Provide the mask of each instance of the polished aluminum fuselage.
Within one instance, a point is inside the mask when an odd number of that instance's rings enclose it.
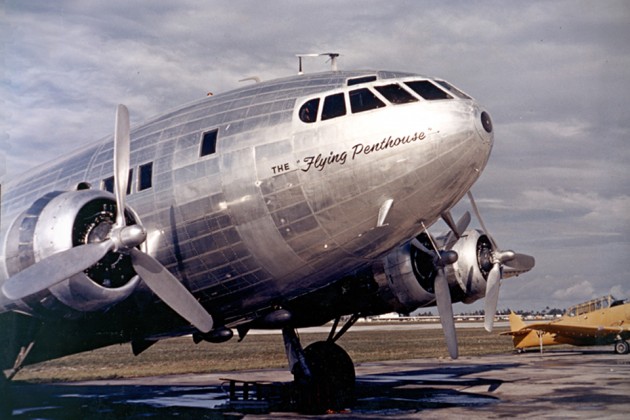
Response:
[[[481,107],[472,99],[424,101],[395,105],[309,124],[300,121],[298,109],[306,99],[354,89],[345,85],[348,78],[377,73],[379,79],[367,85],[422,77],[407,74],[386,72],[327,72],[256,84],[190,104],[134,128],[131,134],[131,167],[135,169],[148,162],[153,162],[153,187],[139,192],[134,184],[127,202],[148,231],[147,249],[187,286],[210,312],[230,326],[249,321],[267,309],[326,286],[367,265],[432,224],[468,191],[485,166],[494,140],[480,125]],[[82,182],[101,189],[102,181],[112,175],[113,144],[110,137],[57,161],[33,171],[3,187],[0,261],[6,248],[7,232],[16,217],[49,191],[70,191]],[[200,140],[204,132],[218,128],[217,152],[200,158]],[[0,296],[0,310],[30,311],[27,303],[9,301]],[[393,203],[382,226],[376,227],[379,212],[385,202]],[[0,284],[9,276],[7,268],[0,263]]]

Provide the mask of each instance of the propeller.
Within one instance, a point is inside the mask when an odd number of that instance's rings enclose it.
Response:
[[[445,338],[447,348],[452,359],[458,359],[458,346],[454,320],[451,296],[445,269],[448,264],[452,264],[456,262],[458,258],[458,254],[454,251],[450,250],[439,250],[425,227],[425,231],[433,249],[429,249],[416,238],[411,241],[411,245],[425,253],[433,257],[433,265],[436,269],[436,275],[434,281],[434,292],[436,299],[437,308]],[[470,215],[467,211],[456,224],[453,220],[449,211],[441,215],[450,228],[449,237],[451,233],[458,239],[464,231],[470,221]]]
[[[49,256],[21,271],[8,279],[2,287],[3,292],[9,299],[21,299],[49,288],[89,268],[111,251],[121,252],[130,254],[133,268],[151,290],[165,303],[204,334],[212,329],[213,321],[211,316],[196,299],[159,261],[136,248],[147,239],[147,233],[143,226],[136,224],[127,226],[124,214],[126,193],[129,180],[130,134],[129,114],[125,105],[118,105],[116,116],[114,143],[114,188],[117,207],[116,220],[106,240],[102,242],[84,244]]]
[[[468,191],[468,196],[474,212],[485,234],[490,241],[492,248],[491,253],[492,263],[492,267],[488,273],[487,278],[485,297],[485,305],[484,312],[485,314],[484,327],[488,332],[492,332],[495,315],[498,303],[499,292],[501,281],[503,277],[503,268],[507,267],[515,271],[522,272],[528,271],[535,265],[535,261],[533,257],[525,254],[521,254],[510,251],[499,250],[498,246],[488,231],[478,209],[471,191]]]

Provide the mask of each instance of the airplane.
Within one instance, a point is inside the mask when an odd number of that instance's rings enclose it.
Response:
[[[527,324],[515,313],[511,312],[509,318],[511,331],[500,334],[513,336],[514,347],[519,353],[523,352],[526,348],[539,347],[542,353],[544,346],[566,344],[577,346],[588,346],[614,344],[614,351],[618,354],[629,354],[630,346],[626,340],[630,337],[630,304],[609,295],[601,298],[591,300],[568,308],[563,316],[553,321]]]
[[[352,360],[336,342],[360,317],[394,311],[407,313],[430,305],[438,308],[450,357],[458,357],[452,302],[470,303],[486,296],[486,328],[491,331],[501,279],[525,273],[535,265],[534,257],[500,249],[485,227],[470,190],[485,168],[495,139],[491,116],[476,100],[443,79],[396,71],[335,70],[291,76],[247,85],[225,93],[213,94],[131,127],[127,106],[117,106],[114,135],[84,146],[72,153],[24,174],[2,186],[0,241],[0,323],[4,338],[2,350],[3,387],[25,365],[114,344],[129,343],[136,356],[161,339],[192,334],[192,341],[224,342],[237,333],[242,341],[251,328],[281,329],[300,409],[305,412],[347,406],[352,403],[355,375]],[[302,347],[296,330],[332,321],[329,339]],[[470,211],[455,221],[450,210],[467,194],[482,229],[469,229]],[[450,230],[435,238],[427,229],[441,218]]]

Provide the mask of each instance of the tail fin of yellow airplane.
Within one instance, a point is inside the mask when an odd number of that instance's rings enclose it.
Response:
[[[514,332],[520,330],[525,327],[526,327],[526,325],[522,318],[518,315],[511,311],[509,316],[510,328],[511,332]]]
[[[501,333],[501,335],[508,335],[512,336],[515,349],[520,349],[525,347],[529,347],[529,341],[531,341],[532,337],[536,337],[536,333],[528,328],[527,326],[520,316],[511,311],[509,317],[510,327],[510,331]],[[535,343],[538,341],[534,341],[534,345]]]

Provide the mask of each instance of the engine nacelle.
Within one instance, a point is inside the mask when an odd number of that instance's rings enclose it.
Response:
[[[461,237],[452,247],[451,249],[457,253],[459,257],[455,263],[446,267],[446,271],[449,283],[451,287],[453,301],[458,302],[471,303],[485,296],[486,286],[488,275],[493,266],[493,258],[492,254],[493,248],[492,243],[488,236],[482,232],[477,230],[467,230]],[[457,286],[455,289],[453,285]]]
[[[31,265],[56,253],[87,243],[100,242],[106,239],[115,221],[116,203],[114,196],[107,191],[86,189],[66,192],[54,192],[47,194],[38,200],[15,220],[9,230],[6,253],[6,266],[10,277]],[[128,255],[114,252],[110,252],[96,264],[47,290],[25,298],[24,302],[35,309],[61,311],[65,317],[77,314],[67,308],[80,312],[103,310],[127,298],[132,292],[140,281],[133,269]],[[129,224],[135,223],[137,217],[126,210],[125,216]]]
[[[398,308],[396,304],[391,305],[396,310],[400,312],[410,312],[419,307],[428,306],[435,301],[435,297],[433,289],[433,280],[436,275],[429,270],[418,272],[418,264],[422,265],[424,262],[422,256],[418,261],[415,248],[411,246],[409,241],[393,251],[383,258],[383,270],[387,281],[387,285],[380,284],[381,288],[387,288],[391,294],[402,308]]]
[[[435,305],[434,284],[438,269],[434,260],[435,256],[413,246],[410,241],[397,248],[382,259],[382,266],[386,281],[377,279],[380,287],[382,296],[394,296],[395,302],[389,299],[389,306],[398,311],[410,312],[420,307]],[[448,249],[457,252],[458,260],[452,264],[448,264],[445,269],[452,301],[457,302],[471,303],[485,296],[487,276],[493,264],[492,259],[492,244],[488,237],[480,231],[474,230],[468,230]],[[425,233],[416,238],[428,249],[433,249],[431,241]],[[433,242],[440,243],[440,237]]]

